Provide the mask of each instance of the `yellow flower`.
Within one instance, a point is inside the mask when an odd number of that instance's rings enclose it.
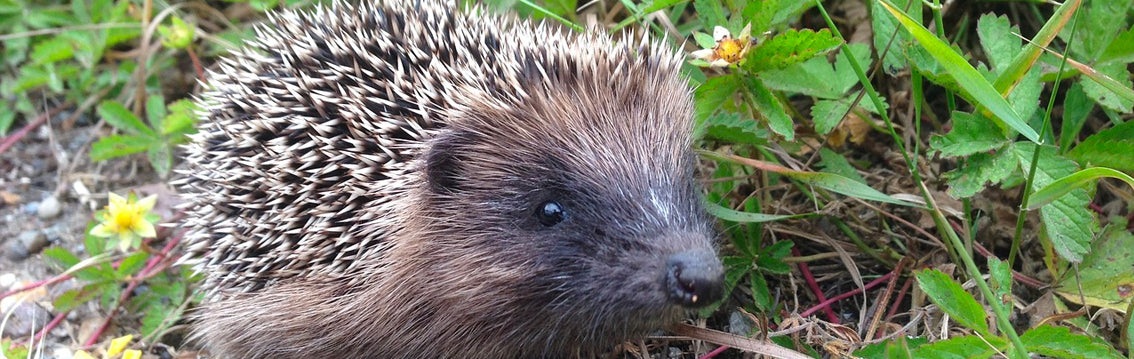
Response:
[[[691,54],[693,57],[707,61],[711,67],[725,67],[737,63],[742,60],[749,50],[753,42],[751,38],[751,25],[749,24],[743,28],[737,37],[734,39],[728,29],[717,25],[714,29],[714,38],[716,45],[712,48],[695,51]]]
[[[133,339],[133,335],[128,335],[113,339],[107,349],[106,357],[112,357],[122,352],[125,348]]]
[[[78,350],[80,351],[75,352],[72,357],[74,359],[95,359],[92,355],[87,352],[83,350]]]
[[[151,195],[140,200],[132,193],[125,198],[113,193],[109,193],[109,203],[105,210],[98,215],[100,223],[90,230],[91,235],[107,238],[116,237],[120,240],[119,247],[124,251],[136,242],[140,242],[141,238],[155,237],[156,233],[153,223],[147,216],[156,203],[156,195]]]
[[[141,355],[141,351],[134,349],[127,349],[129,350],[125,350],[122,356],[122,359],[140,359]]]

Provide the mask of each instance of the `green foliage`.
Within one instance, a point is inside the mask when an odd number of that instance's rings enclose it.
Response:
[[[126,134],[103,137],[93,145],[90,155],[93,160],[98,161],[129,155],[135,153],[146,152],[152,166],[162,176],[166,176],[172,167],[173,147],[187,140],[186,136],[195,130],[195,106],[189,100],[180,100],[170,104],[167,109],[162,96],[153,96],[148,99],[146,113],[151,122],[148,126],[117,101],[104,101],[98,108],[98,115],[108,123]]]
[[[915,273],[920,288],[941,310],[950,315],[952,319],[984,336],[989,335],[989,328],[985,311],[981,304],[971,295],[944,273],[934,270],[923,270]]]
[[[1068,156],[1080,163],[1087,165],[1108,167],[1129,172],[1134,172],[1134,121],[1130,121],[1097,133],[1089,137],[1071,151]]]

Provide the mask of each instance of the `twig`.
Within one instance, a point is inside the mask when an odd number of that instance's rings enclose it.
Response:
[[[4,138],[0,143],[0,153],[4,152],[33,129],[46,122],[48,119],[71,105],[69,101],[51,109],[46,113],[40,114],[36,119],[19,130]]]

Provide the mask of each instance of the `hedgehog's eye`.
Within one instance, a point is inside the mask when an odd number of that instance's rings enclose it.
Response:
[[[563,221],[566,216],[566,211],[557,201],[548,201],[541,204],[536,211],[536,216],[541,224],[548,227],[553,226]]]

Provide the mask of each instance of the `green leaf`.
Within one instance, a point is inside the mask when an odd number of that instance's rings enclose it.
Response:
[[[148,149],[148,157],[152,166],[161,177],[168,175],[172,165],[172,150],[168,143],[160,142],[155,142]]]
[[[720,219],[740,223],[760,223],[777,221],[787,219],[800,218],[813,216],[813,214],[785,215],[774,215],[759,213],[754,213],[737,211],[723,206],[714,202],[704,201],[704,204],[708,213]]]
[[[164,97],[158,94],[155,94],[148,97],[146,103],[146,117],[153,129],[164,129],[163,121],[166,116],[166,107]]]
[[[128,276],[134,274],[146,264],[146,260],[149,258],[149,254],[143,251],[138,251],[127,256],[123,259],[115,273],[115,278],[124,279]]]
[[[1111,221],[1097,239],[1091,243],[1091,249],[1078,267],[1078,275],[1068,273],[1058,280],[1054,286],[1054,292],[1066,299],[1075,303],[1120,311],[1126,310],[1132,301],[1131,288],[1134,288],[1134,255],[1134,234],[1127,230],[1128,221],[1121,217],[1112,217]]]
[[[694,8],[702,22],[703,28],[707,32],[713,31],[713,26],[722,26],[726,24],[725,16],[723,12],[723,7],[719,0],[694,0]]]
[[[1009,344],[1004,338],[996,336],[988,336],[980,337],[971,335],[967,336],[954,337],[947,340],[943,340],[920,346],[913,350],[911,357],[919,359],[956,359],[979,358],[989,358],[998,352],[1004,353]]]
[[[148,127],[129,110],[116,101],[110,100],[101,102],[97,110],[98,114],[111,125],[129,134],[135,135],[144,134],[152,137],[155,135],[153,130]]]
[[[1011,269],[1006,262],[995,258],[990,258],[988,263],[990,278],[990,285],[996,299],[1008,304],[1007,300],[1012,299],[1011,284],[1012,284]]]
[[[977,23],[977,31],[981,45],[990,61],[990,67],[995,70],[1001,71],[1012,61],[1016,54],[1020,52],[1022,44],[1021,39],[1013,34],[1018,34],[1019,30],[1011,25],[1007,16],[997,16],[993,14],[985,14],[980,17]]]
[[[982,116],[960,112],[954,112],[952,120],[953,128],[949,133],[943,136],[933,135],[930,140],[930,146],[946,157],[952,157],[965,156],[999,149],[1010,141],[1003,134],[993,123]]]
[[[977,153],[970,156],[965,164],[944,175],[949,184],[948,194],[956,198],[965,198],[970,197],[984,189],[987,182],[994,186],[1004,180],[1018,168],[1018,161],[1009,148],[993,154],[983,153]]]
[[[907,206],[920,207],[919,205],[897,199],[876,190],[866,185],[846,177],[831,173],[813,172],[795,172],[797,173],[785,174],[804,183],[812,185],[849,196],[864,199]]]
[[[790,273],[791,267],[782,260],[790,255],[790,251],[794,244],[793,242],[784,240],[776,242],[770,246],[761,250],[756,259],[755,265],[759,268],[767,272],[775,274],[785,274]]]
[[[197,109],[195,104],[191,101],[182,99],[169,104],[168,108],[170,112],[162,122],[161,134],[174,137],[174,143],[178,143],[182,139],[177,137],[179,137],[192,132],[195,128],[196,120],[195,112]]]
[[[45,257],[54,261],[62,268],[69,268],[80,262],[80,259],[61,247],[53,246],[43,250],[42,255]]]
[[[759,123],[751,118],[747,118],[733,112],[725,111],[709,117],[706,123],[708,124],[706,135],[729,143],[740,144],[762,145],[767,143],[770,136],[770,132],[764,129],[758,127]]]
[[[995,115],[998,124],[1015,130],[1033,142],[1039,142],[1039,135],[1015,111],[993,86],[962,57],[950,47],[905,14],[899,11],[886,0],[881,0],[887,11],[894,16],[914,37],[953,77],[957,83],[975,102]]]
[[[776,69],[783,69],[803,62],[837,48],[841,45],[841,41],[837,38],[827,29],[823,29],[817,32],[807,29],[800,30],[790,29],[760,44],[747,55],[744,67],[747,71],[758,72]]]
[[[1111,62],[1122,63],[1129,63],[1134,62],[1134,26],[1126,30],[1113,40],[1100,56],[1097,61],[1098,64],[1106,64]]]
[[[1051,243],[1058,254],[1069,261],[1077,263],[1081,261],[1094,235],[1098,230],[1099,226],[1097,218],[1087,207],[1091,200],[1087,190],[1075,189],[1056,200],[1040,208],[1041,219],[1044,227],[1043,238]],[[1033,188],[1045,188],[1057,179],[1073,174],[1079,168],[1074,162],[1056,155],[1054,148],[1043,146],[1036,170]],[[1021,167],[1025,172],[1030,170],[1031,162],[1036,146],[1031,144],[1017,143],[1014,147],[1014,152]]]
[[[811,110],[816,132],[822,135],[830,133],[842,120],[849,109],[850,103],[844,101],[832,100],[817,100]]]
[[[61,37],[54,37],[47,40],[39,42],[34,46],[31,56],[33,63],[40,65],[59,61],[71,58],[73,55],[74,48],[71,42]]]
[[[1128,113],[1134,106],[1134,81],[1130,80],[1131,75],[1124,63],[1113,62],[1094,67],[1095,72],[1087,71],[1082,74],[1087,76],[1080,81],[1086,94],[1101,106],[1119,112]]]
[[[1084,169],[1059,179],[1032,194],[1027,205],[1027,210],[1033,210],[1042,206],[1048,204],[1077,189],[1081,189],[1089,185],[1093,185],[1098,179],[1107,177],[1119,179],[1125,182],[1134,189],[1134,179],[1126,174],[1110,168],[1100,167],[1093,167]]]
[[[822,147],[819,151],[821,160],[816,164],[822,168],[824,172],[831,173],[839,175],[863,184],[867,184],[867,182],[849,162],[845,157],[826,147]]]
[[[698,31],[693,33],[694,38],[696,42],[699,47],[704,49],[713,48],[717,45],[713,35]]]
[[[779,99],[756,77],[752,77],[748,84],[748,89],[752,92],[754,99],[754,104],[759,113],[763,114],[766,118],[772,131],[783,136],[786,140],[790,141],[794,139],[794,130],[792,121]]]
[[[1084,92],[1081,83],[1075,82],[1068,90],[1065,94],[1063,109],[1063,119],[1059,136],[1060,148],[1061,152],[1065,152],[1069,150],[1074,141],[1079,137],[1080,132],[1095,104],[1087,96]],[[1080,158],[1078,162],[1083,162]]]
[[[858,84],[859,79],[845,56],[837,56],[833,67],[825,57],[817,57],[782,70],[770,70],[758,74],[764,84],[770,89],[803,94],[828,99],[842,99],[849,89]],[[870,60],[870,52],[868,46],[861,44],[851,44],[849,47],[852,55],[863,66],[869,66]],[[872,109],[873,105],[866,105],[865,102],[859,106]]]
[[[736,92],[740,87],[741,83],[736,75],[728,75],[710,78],[695,90],[695,117],[698,128],[702,128],[706,119],[712,114],[722,107]]]
[[[911,351],[927,343],[928,339],[921,337],[914,337],[908,338],[904,336],[899,336],[891,340],[876,343],[868,345],[858,350],[853,353],[854,357],[859,358],[898,359],[916,359],[911,356]]]
[[[871,13],[877,15],[870,17],[872,22],[874,47],[881,57],[882,51],[886,50],[883,60],[883,69],[887,74],[894,75],[908,67],[907,59],[904,55],[912,45],[912,39],[907,31],[896,31],[899,25],[896,19],[890,16],[876,16],[883,13],[885,9],[879,2],[871,1]],[[893,3],[900,9],[909,9],[908,15],[915,19],[920,19],[922,7],[920,1],[911,0],[894,0]]]
[[[946,274],[936,270],[922,270],[915,273],[920,288],[939,308],[960,324],[976,331],[986,337],[990,336],[986,313],[984,309],[971,294],[966,291]]]
[[[149,137],[111,135],[99,139],[96,143],[92,144],[90,155],[93,161],[100,161],[123,156],[144,151],[148,149],[155,140]]]
[[[1100,339],[1094,339],[1083,335],[1071,333],[1068,328],[1048,325],[1042,325],[1026,332],[1021,336],[1021,340],[1030,352],[1046,356],[1061,358],[1088,359],[1122,359],[1125,358],[1115,351],[1105,342]]]

